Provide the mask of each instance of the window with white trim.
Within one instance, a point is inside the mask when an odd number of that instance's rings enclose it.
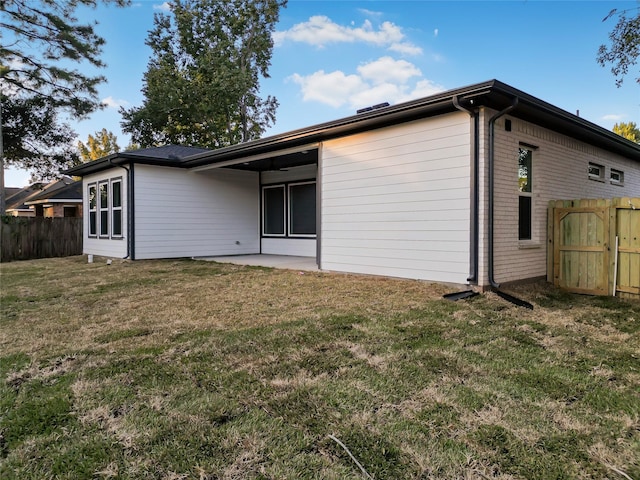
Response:
[[[588,175],[589,179],[599,181],[604,181],[605,167],[601,165],[595,163],[589,162],[588,167]]]
[[[97,195],[96,184],[88,185],[88,195],[89,217],[89,236],[93,237],[97,236]]]
[[[100,237],[109,237],[109,197],[108,190],[109,182],[100,182],[98,185],[98,190],[99,196],[98,200],[99,208],[99,227]]]
[[[285,219],[286,215],[285,206],[285,185],[263,187],[263,235],[268,236],[286,236],[285,225]]]
[[[304,182],[306,183],[289,184],[289,234],[293,236],[316,236],[316,182]]]
[[[624,172],[616,169],[611,168],[610,173],[610,183],[616,185],[623,185],[624,183]]]
[[[300,182],[265,186],[262,187],[262,235],[270,237],[303,237],[315,238],[316,234],[316,181],[304,181]]]
[[[520,147],[518,159],[518,177],[519,199],[519,240],[532,240],[532,205],[533,201],[532,182],[532,167],[533,151],[527,148]]]
[[[111,181],[111,227],[112,237],[122,237],[122,183],[121,179],[115,179]]]

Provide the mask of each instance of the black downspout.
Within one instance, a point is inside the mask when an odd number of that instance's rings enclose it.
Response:
[[[134,192],[135,185],[134,176],[134,164],[132,161],[129,165],[130,169],[130,184],[128,190],[128,198],[129,202],[128,213],[128,225],[130,229],[130,235],[129,239],[130,243],[130,259],[135,261],[135,208],[134,201],[135,197]]]
[[[488,123],[489,127],[488,167],[489,180],[488,181],[488,205],[489,209],[488,216],[488,279],[491,286],[496,289],[500,286],[495,280],[494,275],[494,162],[494,139],[495,120],[516,108],[519,102],[519,97],[514,97],[512,104],[491,117]]]
[[[479,253],[478,249],[479,239],[479,216],[478,218],[479,207],[479,114],[477,110],[467,109],[459,104],[458,97],[454,96],[452,99],[453,104],[458,110],[463,111],[469,114],[473,120],[473,147],[471,177],[471,197],[470,214],[471,222],[470,226],[471,230],[470,235],[470,256],[469,260],[470,264],[469,275],[467,280],[470,284],[477,285],[478,281],[478,263]]]

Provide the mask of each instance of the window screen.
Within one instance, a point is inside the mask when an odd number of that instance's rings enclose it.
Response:
[[[530,240],[531,236],[532,198],[528,196],[519,196],[519,240]]]
[[[109,232],[109,227],[108,192],[108,183],[100,183],[99,186],[99,199],[100,221],[100,236],[108,236]]]
[[[306,183],[306,184],[289,185],[289,200],[290,222],[290,235],[316,235],[316,183]]]
[[[122,236],[122,193],[121,188],[122,182],[119,180],[111,182],[112,217],[112,236],[118,237]]]
[[[96,186],[94,185],[88,187],[89,213],[89,235],[93,236],[97,235],[97,207]]]
[[[268,187],[263,189],[263,235],[285,235],[285,190],[284,186],[279,186],[275,187]]]

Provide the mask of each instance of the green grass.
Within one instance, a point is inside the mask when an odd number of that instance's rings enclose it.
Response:
[[[90,265],[80,257],[1,264],[0,371],[0,479],[188,478],[201,479],[359,479],[364,477],[349,455],[329,435],[340,439],[374,479],[481,478],[563,479],[640,478],[640,302],[565,294],[540,283],[511,291],[535,305],[534,311],[514,307],[491,293],[455,304],[442,299],[445,288],[420,282],[239,267],[192,261],[157,261]]]

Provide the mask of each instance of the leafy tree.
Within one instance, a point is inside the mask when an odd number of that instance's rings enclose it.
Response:
[[[597,59],[598,63],[603,66],[611,64],[611,71],[616,79],[616,84],[619,88],[622,85],[624,77],[628,74],[629,68],[636,65],[640,51],[640,7],[633,8],[621,11],[614,9],[602,20],[605,21],[612,17],[619,17],[613,31],[608,35],[611,42],[610,48],[603,44],[599,48]],[[635,80],[640,84],[640,75]],[[635,14],[629,14],[635,10]]]
[[[279,9],[287,4],[285,0],[172,0],[171,5],[172,15],[155,14],[154,27],[150,32],[146,44],[152,48],[152,54],[143,82],[144,101],[142,106],[121,110],[123,130],[131,134],[133,142],[145,147],[170,143],[192,145],[215,148],[259,138],[275,120],[277,100],[269,95],[265,100],[259,96],[259,82],[261,77],[267,77],[273,46],[272,35],[279,16]]]
[[[20,165],[31,172],[33,182],[49,180],[58,175],[58,170],[71,167],[79,163],[77,152],[72,148],[72,142],[76,135],[68,124],[58,122],[57,111],[47,99],[40,97],[8,97],[1,94],[2,110],[2,128],[4,153],[8,159],[20,159]]]
[[[99,159],[112,153],[117,153],[120,149],[117,143],[117,137],[111,132],[103,128],[101,131],[97,132],[93,135],[89,134],[86,144],[81,141],[79,141],[77,145],[80,157],[85,162]]]
[[[613,128],[613,132],[627,139],[640,144],[640,130],[637,126],[635,122],[631,122],[625,123],[626,122],[621,122],[615,124]]]
[[[82,73],[73,67],[74,63],[99,68],[105,65],[99,58],[105,41],[93,31],[95,24],[79,22],[75,14],[79,6],[95,7],[99,1],[125,6],[130,0],[0,0],[0,40],[0,86],[2,90],[2,125],[6,125],[1,137],[6,149],[5,155],[0,148],[0,213],[4,212],[4,162],[30,170],[34,178],[45,179],[56,175],[58,170],[76,161],[71,143],[75,135],[68,125],[59,123],[57,117],[64,112],[71,118],[82,118],[101,107],[96,87],[106,79],[102,76]],[[44,114],[42,124],[33,120]]]

